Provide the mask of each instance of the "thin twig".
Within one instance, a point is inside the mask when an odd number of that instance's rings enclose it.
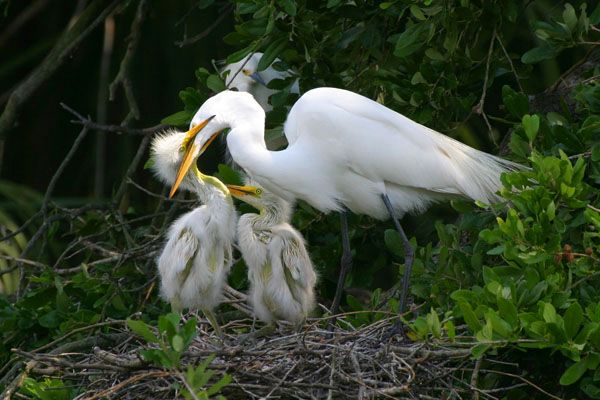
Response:
[[[75,124],[80,124],[85,126],[90,129],[120,134],[137,135],[152,135],[169,127],[167,124],[159,124],[151,127],[139,129],[118,125],[105,125],[93,122],[91,119],[83,117],[83,116],[64,103],[60,103],[61,107],[63,108],[78,118],[79,119],[70,121]]]
[[[482,94],[479,102],[477,106],[475,106],[474,111],[482,116],[488,128],[490,138],[496,147],[497,145],[493,132],[491,125],[484,110],[485,100],[487,92],[487,88],[489,77],[489,71],[490,63],[492,56],[496,35],[496,27],[494,26],[486,60],[486,64],[484,80],[482,90]]]
[[[179,46],[180,48],[197,42],[210,34],[214,29],[220,25],[222,21],[230,15],[234,8],[234,4],[227,3],[217,11],[219,15],[217,18],[212,24],[203,31],[196,35],[190,38],[184,37],[184,39],[180,41],[176,41],[175,45]]]
[[[80,145],[84,139],[88,131],[88,128],[84,126],[75,140],[71,148],[52,177],[46,191],[42,205],[41,209],[43,214],[46,219],[50,198],[54,191],[55,186],[58,180],[61,176],[67,166],[74,156]]]
[[[594,43],[588,50],[582,59],[579,60],[575,63],[557,79],[554,83],[550,88],[546,90],[547,93],[551,93],[557,90],[560,84],[572,73],[578,68],[585,63],[594,51],[598,48],[598,44]]]
[[[140,117],[139,107],[133,93],[133,87],[131,79],[131,70],[139,44],[141,36],[141,27],[145,19],[149,9],[147,0],[140,0],[137,11],[131,26],[128,46],[125,54],[120,64],[119,71],[113,81],[109,86],[109,100],[114,102],[116,91],[120,84],[123,88],[130,110],[123,121],[122,125],[127,126],[132,119],[138,120]]]
[[[480,371],[483,372],[497,374],[507,376],[508,376],[519,379],[539,391],[552,398],[556,400],[562,400],[561,398],[554,395],[546,391],[537,385],[519,375],[506,372],[502,371],[490,370],[484,369]]]
[[[107,4],[106,0],[96,0],[91,2],[73,26],[67,28],[62,36],[44,60],[28,77],[17,86],[11,95],[0,117],[0,169],[3,161],[4,143],[9,131],[13,128],[22,104],[31,96],[40,85],[44,82],[68,59],[71,54],[88,36],[116,7],[121,0],[114,0]]]
[[[503,44],[502,40],[499,35],[495,35],[495,36],[499,43],[508,62],[515,77],[520,92],[524,92],[522,86],[521,86],[519,77],[510,57],[508,53]]]

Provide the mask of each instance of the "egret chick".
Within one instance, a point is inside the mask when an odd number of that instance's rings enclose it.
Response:
[[[193,137],[196,127],[186,133],[173,130],[169,130],[153,139],[151,150],[153,161],[152,168],[158,178],[165,183],[172,185],[179,179],[182,187],[197,194],[198,198],[204,204],[178,218],[170,227],[167,234],[168,240],[158,260],[158,268],[161,278],[161,296],[171,303],[173,311],[180,312],[184,308],[201,309],[209,320],[218,335],[222,338],[222,333],[212,311],[221,301],[223,289],[233,260],[232,253],[237,217],[229,190],[216,178],[202,174],[194,164],[189,172],[179,177],[177,172],[184,155],[190,149],[189,140]]]
[[[294,75],[291,71],[278,71],[273,68],[272,64],[262,71],[258,73],[258,65],[264,53],[256,52],[247,56],[239,62],[226,65],[221,72],[221,76],[228,72],[225,78],[226,87],[231,88],[235,88],[241,92],[247,92],[253,95],[256,100],[265,111],[269,111],[273,108],[269,101],[269,97],[278,91],[267,87],[270,82],[275,79],[285,79]],[[291,93],[299,94],[299,86],[297,78],[290,89]],[[277,57],[273,63],[280,61]]]
[[[298,327],[304,323],[315,302],[314,288],[317,278],[302,235],[289,224],[292,212],[290,204],[281,198],[258,187],[253,186],[257,184],[250,180],[246,182],[251,186],[228,186],[232,195],[256,208],[260,213],[246,213],[239,218],[237,228],[237,242],[248,269],[250,285],[248,297],[258,318],[274,327],[276,321],[286,320]]]

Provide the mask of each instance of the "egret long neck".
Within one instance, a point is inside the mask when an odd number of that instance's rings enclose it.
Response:
[[[222,192],[226,199],[228,204],[232,205],[233,203],[231,195],[228,188],[218,179],[212,176],[206,175],[201,173],[196,167],[194,171],[198,178],[205,184],[211,185],[221,192]]]

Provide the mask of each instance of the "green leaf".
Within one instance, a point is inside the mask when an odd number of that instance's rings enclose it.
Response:
[[[213,91],[213,92],[218,93],[227,89],[227,88],[221,77],[215,74],[211,74],[207,79],[206,83],[207,87]]]
[[[144,170],[149,169],[153,167],[155,163],[155,161],[153,157],[149,157],[147,161],[145,163],[143,167]]]
[[[446,330],[448,338],[452,341],[454,341],[456,333],[455,332],[455,327],[453,322],[452,321],[448,321],[444,323],[444,329]]]
[[[471,352],[474,359],[478,359],[486,353],[487,351],[491,346],[490,344],[480,344],[475,346],[471,349]]]
[[[421,36],[425,31],[426,27],[426,23],[420,23],[409,26],[404,32],[400,34],[397,38],[395,49],[393,54],[398,57],[406,57],[412,54],[420,49],[425,43],[425,42]]]
[[[288,44],[287,37],[283,36],[271,42],[267,47],[264,52],[264,53],[259,62],[257,68],[258,71],[262,71],[269,67],[277,57],[285,48]]]
[[[507,110],[514,116],[520,120],[529,110],[529,103],[527,97],[523,93],[514,91],[510,86],[504,85],[502,89],[502,98]]]
[[[38,321],[41,326],[47,328],[53,328],[57,327],[60,323],[60,319],[57,311],[55,310],[51,310],[45,314],[40,317]]]
[[[441,330],[440,321],[438,316],[432,306],[430,313],[427,316],[427,321],[429,330],[432,332],[435,337],[439,339],[441,336]]]
[[[384,240],[387,247],[394,255],[403,256],[404,254],[404,244],[402,239],[399,233],[395,230],[387,229],[384,234]]]
[[[512,328],[516,328],[518,324],[518,314],[517,309],[511,301],[506,299],[502,297],[498,297],[497,302],[500,314],[503,319],[510,324]]]
[[[576,30],[578,20],[577,17],[576,13],[572,5],[568,3],[565,4],[565,9],[563,12],[563,19],[565,22],[570,31],[573,32]]]
[[[558,50],[554,47],[549,45],[543,45],[534,48],[528,51],[522,55],[521,60],[524,64],[532,64],[537,63],[544,60],[555,58],[558,54]]]
[[[232,380],[232,378],[229,374],[224,374],[224,376],[207,390],[207,396],[211,396],[217,393],[224,387],[229,384]]]
[[[229,64],[235,63],[244,59],[254,48],[253,44],[229,55],[226,59],[226,63]]]
[[[410,6],[410,8],[411,14],[417,19],[421,21],[424,21],[426,18],[422,11],[421,10],[417,5],[414,4]]]
[[[565,386],[570,385],[574,383],[580,379],[582,375],[586,372],[588,361],[587,363],[587,357],[572,365],[564,372],[559,381],[561,385]]]
[[[543,317],[546,322],[556,322],[557,320],[557,316],[556,311],[553,305],[549,303],[544,303],[543,306]]]
[[[538,115],[527,115],[529,114],[523,116],[522,121],[523,126],[526,134],[530,142],[532,142],[538,134],[540,122]]]
[[[568,308],[564,315],[564,323],[567,336],[569,340],[575,337],[579,330],[581,324],[583,320],[583,310],[579,303],[574,302]]]
[[[297,12],[296,3],[292,0],[279,0],[278,2],[282,7],[287,14],[291,16],[295,16]]]
[[[218,170],[219,176],[224,183],[234,185],[244,185],[242,174],[225,164],[218,164]]]
[[[173,126],[177,126],[184,125],[188,124],[192,119],[194,114],[188,111],[180,111],[173,114],[162,119],[160,123],[167,124]]]
[[[150,331],[148,327],[143,321],[139,320],[134,320],[127,318],[126,322],[129,328],[136,333],[143,337],[147,342],[152,343],[158,343],[159,341],[156,335]]]
[[[178,334],[176,334],[172,339],[172,344],[173,350],[180,353],[183,352],[183,351],[185,347],[183,338]]]
[[[595,162],[600,161],[600,142],[596,143],[595,143],[592,148],[592,152],[591,159]]]
[[[479,332],[482,328],[482,325],[471,307],[470,304],[464,301],[459,301],[459,307],[463,315],[465,321],[471,330],[475,333]]]

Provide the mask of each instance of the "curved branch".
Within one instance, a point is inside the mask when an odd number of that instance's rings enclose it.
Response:
[[[53,74],[55,70],[65,62],[74,50],[106,17],[118,4],[120,0],[114,0],[107,5],[105,0],[95,0],[85,10],[74,25],[65,32],[41,64],[23,81],[18,85],[11,95],[0,117],[0,167],[1,169],[3,159],[4,143],[9,132],[13,127],[18,115],[20,107],[32,94],[37,88]]]

